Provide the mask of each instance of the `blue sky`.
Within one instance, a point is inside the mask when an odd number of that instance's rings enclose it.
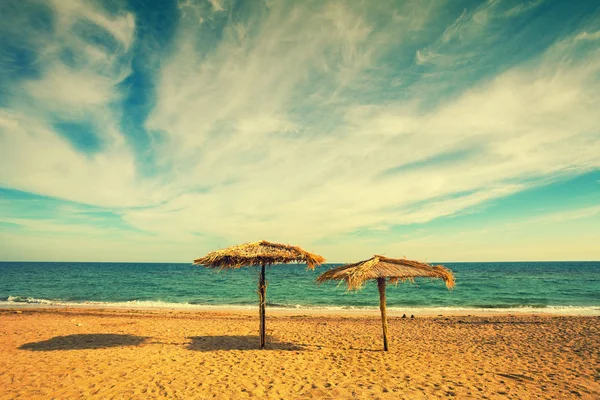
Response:
[[[368,258],[374,253],[432,261],[536,260],[600,260],[600,206],[600,3],[593,1],[355,1],[110,1],[2,1],[0,5],[0,260],[161,261],[186,262],[216,248],[261,239],[297,244],[337,262]]]

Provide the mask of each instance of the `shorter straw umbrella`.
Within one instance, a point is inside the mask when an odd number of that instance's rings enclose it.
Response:
[[[322,256],[310,253],[304,250],[299,247],[269,242],[262,240],[262,241],[234,246],[212,252],[201,258],[195,259],[193,264],[201,264],[208,268],[221,269],[235,269],[248,266],[261,266],[261,271],[258,285],[260,324],[260,348],[263,349],[266,343],[266,326],[265,322],[266,292],[265,266],[275,264],[286,264],[294,262],[299,263],[306,263],[308,269],[314,269],[316,265],[322,264],[325,260]]]
[[[386,301],[385,286],[386,288],[386,279],[391,283],[397,284],[400,281],[404,282],[409,281],[413,282],[415,277],[426,277],[443,280],[449,289],[453,288],[455,282],[453,272],[442,266],[432,266],[428,264],[410,260],[402,259],[394,259],[376,255],[369,259],[352,264],[348,264],[331,269],[320,275],[317,279],[318,284],[327,281],[334,280],[345,281],[348,286],[348,290],[358,290],[362,288],[367,280],[377,280],[380,298],[380,308],[382,321],[384,350],[388,352]]]

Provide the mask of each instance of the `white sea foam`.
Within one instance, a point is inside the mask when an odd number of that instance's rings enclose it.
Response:
[[[98,302],[94,301],[76,302],[42,299],[18,296],[9,296],[6,300],[0,302],[0,307],[9,308],[40,308],[44,307],[107,308],[134,309],[170,309],[193,310],[239,310],[243,311],[256,310],[258,305],[249,304],[245,305],[233,304],[212,305],[204,304],[176,303],[157,301],[145,301],[135,300],[120,302]],[[388,307],[388,314],[392,316],[405,314],[424,315],[475,315],[484,314],[488,315],[525,314],[543,314],[593,316],[600,316],[600,306],[560,306],[493,308],[461,307],[395,307]],[[270,304],[267,308],[274,310],[300,312],[307,312],[351,314],[375,314],[379,312],[379,307],[357,306],[315,306],[296,304]]]
[[[40,299],[28,297],[16,296],[8,296],[6,302],[11,303],[16,303],[37,304],[49,304],[47,305],[53,304],[53,301],[45,299]],[[0,302],[0,303],[4,303],[5,302]]]

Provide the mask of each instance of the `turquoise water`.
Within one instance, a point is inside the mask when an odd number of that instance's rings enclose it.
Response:
[[[230,271],[218,272],[187,264],[130,263],[16,262],[0,262],[0,305],[35,304],[88,304],[183,307],[200,306],[255,306],[257,302],[256,290],[258,269],[253,267]],[[574,310],[585,313],[600,313],[600,262],[517,262],[513,263],[445,263],[456,275],[456,288],[449,292],[441,281],[417,280],[416,284],[388,285],[387,298],[389,308],[408,309],[447,308],[452,309],[499,309]],[[267,268],[268,291],[267,298],[269,306],[305,308],[317,307],[334,308],[378,307],[378,292],[375,284],[371,282],[361,291],[348,293],[343,285],[328,283],[319,286],[313,283],[318,274],[335,265],[322,266],[313,271],[307,271],[304,265],[276,265]]]

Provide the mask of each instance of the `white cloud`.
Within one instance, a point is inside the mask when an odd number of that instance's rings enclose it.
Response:
[[[126,13],[116,16],[110,16],[102,10],[83,0],[71,0],[67,1],[59,0],[51,0],[51,4],[58,18],[56,25],[56,34],[60,36],[68,38],[68,40],[78,40],[68,32],[76,22],[83,20],[89,21],[103,28],[122,44],[126,50],[130,47],[133,41],[135,28],[135,23],[134,16],[130,13]]]
[[[166,67],[163,80],[163,103],[153,117],[153,123],[169,119],[178,130],[172,129],[165,123],[156,126],[173,133],[173,137],[185,136],[178,154],[200,153],[182,181],[189,183],[194,180],[215,184],[215,188],[205,193],[180,197],[160,208],[126,213],[124,218],[133,225],[156,232],[167,230],[174,235],[197,231],[230,238],[233,242],[267,236],[285,241],[291,238],[306,242],[371,226],[420,223],[460,212],[492,199],[512,194],[527,187],[513,183],[520,180],[542,178],[561,171],[582,172],[597,168],[600,140],[593,134],[600,121],[595,109],[600,102],[597,94],[598,84],[594,77],[599,67],[586,59],[564,63],[558,55],[570,49],[552,49],[536,62],[515,68],[466,92],[454,100],[425,114],[412,104],[419,99],[380,106],[353,105],[344,109],[346,119],[330,130],[311,135],[308,125],[294,120],[296,135],[292,139],[270,134],[275,129],[289,131],[286,121],[293,119],[287,110],[297,88],[288,81],[296,79],[294,67],[279,76],[282,82],[261,79],[257,74],[269,69],[269,60],[254,55],[261,48],[243,53],[256,64],[239,62],[237,53],[231,49],[218,49],[225,70],[234,66],[235,74],[206,91],[224,72],[209,60],[197,70],[177,63]],[[257,105],[275,112],[235,125],[225,139],[206,135],[218,120],[238,121]],[[462,151],[466,154],[439,167],[435,163],[376,179],[386,169]],[[254,101],[254,96],[272,92],[276,101]],[[180,81],[182,92],[171,85],[184,74],[189,80]],[[236,92],[235,98],[221,100],[222,92]],[[193,103],[185,106],[176,100],[184,96]],[[287,52],[280,49],[283,65],[290,66],[286,61]],[[188,108],[193,110],[204,109],[204,113],[185,113]],[[186,216],[175,221],[173,214]],[[430,201],[449,196],[450,200]],[[452,197],[465,192],[472,195]],[[200,74],[192,79],[192,70]],[[427,200],[424,206],[412,206]]]
[[[134,159],[122,146],[110,147],[107,152],[92,156],[80,153],[74,149],[64,140],[51,131],[41,123],[32,123],[23,115],[2,118],[3,123],[0,127],[0,137],[3,144],[0,148],[0,181],[8,187],[24,191],[30,191],[89,204],[101,204],[107,206],[133,206],[148,200],[145,196],[136,194],[143,190],[136,181]],[[8,125],[4,120],[8,118]]]
[[[111,101],[116,100],[118,96],[114,89],[114,80],[109,77],[102,76],[88,70],[73,70],[59,63],[49,68],[42,79],[30,81],[24,84],[24,88],[31,97],[44,103],[43,107],[52,112],[60,112],[64,110],[67,114],[72,114],[74,110],[82,110],[104,106]]]
[[[295,132],[298,128],[294,123],[273,115],[264,115],[250,116],[246,118],[240,118],[236,127],[239,135],[251,135],[251,136],[282,132],[282,133],[289,132]]]
[[[222,1],[220,0],[209,0],[212,6],[214,11],[216,12],[220,11],[224,11],[226,9],[221,5]]]
[[[53,32],[45,37],[33,36],[29,43],[39,56],[40,75],[22,81],[9,98],[9,108],[0,110],[0,181],[5,187],[91,204],[110,206],[133,206],[154,201],[155,195],[146,190],[155,183],[139,182],[135,168],[135,157],[127,145],[119,128],[120,115],[112,109],[112,104],[121,99],[122,94],[116,85],[130,72],[128,62],[122,61],[133,40],[134,20],[130,13],[112,17],[84,2],[74,1],[56,1],[51,3],[57,19]],[[88,122],[97,129],[91,135],[98,135],[103,145],[102,152],[91,155],[80,153],[54,130],[54,124],[61,121]],[[77,21],[86,23],[90,21],[105,29],[106,35],[113,35],[123,46],[113,54],[108,54],[104,48],[84,41],[71,28]],[[60,56],[66,53],[72,54],[76,61],[71,65]],[[22,34],[27,35],[29,26],[23,26]]]
[[[379,60],[400,48],[435,15],[436,1],[420,13],[419,2],[408,3],[405,15],[418,15],[419,23],[396,16],[383,30],[360,9],[354,9],[346,3],[325,3],[316,12],[301,2],[292,3],[289,10],[275,2],[263,19],[225,26],[221,41],[207,51],[198,19],[214,17],[223,4],[214,1],[209,12],[190,2],[180,5],[189,17],[181,19],[171,56],[163,60],[156,78],[156,105],[146,122],[146,128],[163,132],[164,137],[155,143],[159,165],[170,167],[164,175],[143,178],[136,168],[136,157],[124,141],[114,110],[107,105],[122,95],[114,86],[129,72],[127,51],[131,46],[133,16],[113,17],[78,3],[59,2],[54,3],[67,25],[82,16],[103,27],[123,44],[116,58],[99,49],[85,50],[81,41],[66,30],[58,32],[66,45],[86,52],[85,63],[73,69],[50,57],[41,77],[23,84],[24,95],[13,100],[13,111],[0,113],[0,182],[9,187],[106,207],[155,206],[122,210],[124,220],[131,226],[186,245],[222,238],[229,244],[262,238],[306,245],[359,230],[382,230],[398,224],[422,224],[440,217],[466,212],[483,203],[515,193],[559,173],[577,174],[599,168],[600,140],[598,135],[600,96],[598,50],[588,51],[583,58],[574,56],[578,43],[595,35],[581,32],[552,46],[545,54],[440,101],[435,108],[423,103],[431,99],[416,89],[404,97],[403,87],[395,88],[397,96],[381,101],[374,92],[388,88],[385,75],[390,69]],[[416,52],[418,64],[456,62],[453,54],[442,54],[442,45],[455,39],[475,40],[494,15],[496,3],[488,2],[473,13],[466,13],[447,29],[441,40]],[[99,124],[106,147],[96,155],[80,154],[52,130],[48,113],[68,116],[86,113]],[[326,249],[333,260],[345,259],[348,244],[331,244]],[[42,110],[27,105],[30,100],[43,104]],[[411,79],[400,71],[399,82]],[[357,245],[352,256],[365,248]],[[107,64],[117,67],[105,73]]]
[[[537,7],[544,2],[542,1],[544,0],[531,0],[528,2],[523,2],[510,9],[505,12],[506,17],[512,17],[526,12]]]
[[[593,32],[582,32],[576,35],[575,38],[577,40],[596,40],[600,39],[600,31],[597,31]]]
[[[586,218],[590,218],[600,214],[600,206],[593,206],[577,209],[550,213],[537,217],[527,219],[513,224],[509,224],[510,227],[517,226],[526,225],[552,224]]]
[[[540,5],[544,0],[525,2],[505,11],[507,2],[489,0],[469,10],[465,9],[444,31],[437,40],[425,47],[416,51],[415,62],[420,65],[434,64],[448,68],[466,64],[473,58],[481,57],[482,53],[492,51],[492,43],[497,40],[501,40],[507,35],[502,30],[498,30],[497,26],[508,27],[508,20],[533,9]]]

